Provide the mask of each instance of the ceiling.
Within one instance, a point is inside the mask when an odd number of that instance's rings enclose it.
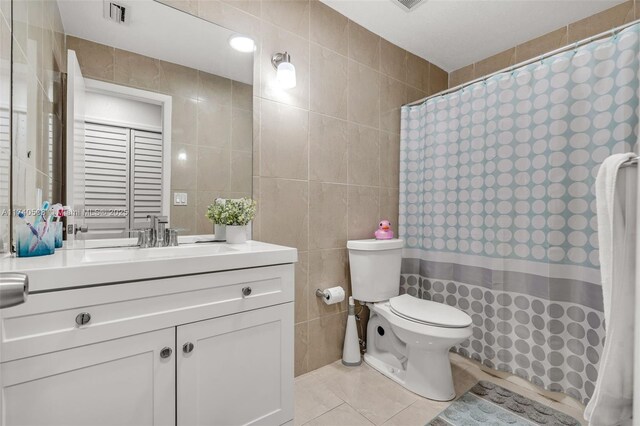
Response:
[[[624,2],[623,0],[426,0],[410,12],[406,12],[392,0],[320,0],[326,4],[361,25],[391,42],[439,66],[449,72],[478,61],[571,23]]]
[[[253,53],[239,53],[229,46],[228,39],[234,32],[204,20],[152,0],[111,0],[127,7],[126,15],[130,21],[126,24],[119,24],[103,18],[103,0],[57,0],[66,34],[173,63],[204,71],[248,84],[253,84]]]

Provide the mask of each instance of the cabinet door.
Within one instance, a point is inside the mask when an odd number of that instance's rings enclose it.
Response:
[[[175,425],[175,329],[171,328],[8,362],[1,364],[2,388],[3,426],[30,425],[64,426],[121,425]],[[171,349],[171,355],[162,357],[160,352],[167,347]]]
[[[293,302],[177,327],[177,381],[177,417],[179,426],[206,425],[279,425],[293,419]],[[186,347],[191,342],[193,349]]]

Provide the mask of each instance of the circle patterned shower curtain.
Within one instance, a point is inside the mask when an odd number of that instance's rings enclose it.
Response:
[[[456,306],[473,318],[473,336],[453,350],[498,370],[511,372],[549,390],[562,391],[586,404],[593,393],[604,336],[602,292],[600,282],[594,181],[601,163],[610,154],[635,150],[638,137],[639,23],[608,37],[473,84],[455,92],[432,98],[420,105],[403,107],[401,122],[400,199],[399,234],[405,241],[400,292]]]

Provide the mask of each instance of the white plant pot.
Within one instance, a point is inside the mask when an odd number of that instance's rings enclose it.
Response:
[[[232,244],[238,244],[245,243],[247,239],[247,233],[246,226],[238,226],[226,225],[226,239],[227,243]]]
[[[215,224],[214,227],[214,231],[215,239],[218,240],[226,240],[226,225]]]

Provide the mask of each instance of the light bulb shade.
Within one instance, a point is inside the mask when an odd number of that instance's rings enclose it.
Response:
[[[296,74],[294,65],[289,62],[280,62],[277,67],[277,79],[278,83],[281,88],[286,89],[294,88],[296,85]]]

